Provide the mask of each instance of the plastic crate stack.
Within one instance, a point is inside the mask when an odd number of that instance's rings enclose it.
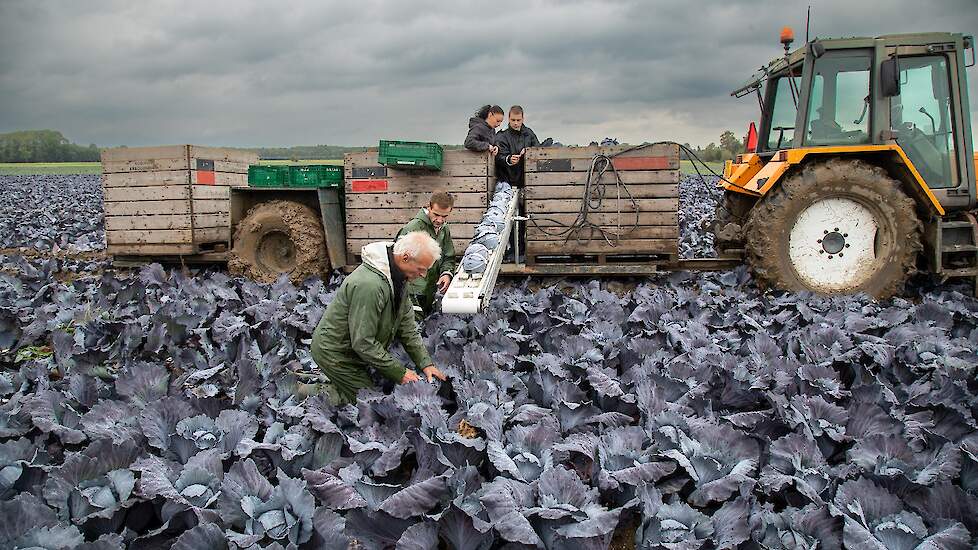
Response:
[[[490,255],[500,245],[505,247],[506,243],[500,243],[500,233],[506,227],[505,210],[516,191],[511,185],[505,182],[498,182],[492,200],[480,223],[476,228],[474,236],[466,250],[463,256],[461,264],[464,271],[469,274],[480,274],[484,272],[488,263]]]

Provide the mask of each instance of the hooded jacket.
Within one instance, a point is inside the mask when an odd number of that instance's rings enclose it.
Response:
[[[508,158],[512,155],[519,154],[524,148],[540,146],[540,143],[535,133],[525,125],[518,131],[508,127],[497,134],[495,144],[500,148],[496,158],[496,172],[498,181],[504,181],[518,187],[524,186],[525,156],[515,165],[509,165]]]
[[[391,270],[396,268],[389,263],[388,248],[394,243],[378,242],[363,246],[361,253],[363,262],[344,280],[313,333],[311,353],[314,360],[327,376],[343,401],[348,403],[355,401],[358,389],[374,387],[367,369],[372,368],[389,380],[399,384],[407,369],[388,352],[396,336],[419,369],[433,364],[416,328],[412,302],[407,297],[407,284],[403,288],[399,307],[395,310],[393,297],[394,287]]]
[[[441,257],[428,271],[425,277],[417,279],[408,283],[409,294],[415,296],[424,296],[426,300],[433,301],[439,278],[446,273],[450,276],[454,276],[456,265],[455,251],[448,222],[443,224],[441,230],[436,232],[435,228],[428,215],[422,207],[415,217],[402,227],[397,235],[398,238],[410,232],[423,231],[430,235],[439,245],[441,252]]]
[[[495,143],[495,131],[483,118],[477,117],[471,117],[469,121],[469,130],[464,142],[465,148],[473,151],[480,152],[488,151],[489,147]]]

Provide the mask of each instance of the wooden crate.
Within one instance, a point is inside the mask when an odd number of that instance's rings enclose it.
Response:
[[[534,221],[529,223],[526,235],[526,254],[534,260],[542,256],[573,256],[597,263],[613,262],[619,259],[678,255],[678,216],[679,150],[677,145],[655,145],[633,150],[631,146],[530,148],[526,154],[525,208]],[[597,154],[610,156],[623,185],[618,185],[614,173],[609,169],[600,180],[604,187],[604,194],[599,207],[589,209],[587,220],[597,228],[583,227],[564,233],[577,220],[582,207],[588,174],[593,159]],[[592,178],[592,189],[596,183]]]
[[[403,225],[415,217],[420,208],[427,206],[431,193],[441,191],[451,192],[455,200],[455,206],[449,221],[456,252],[460,256],[470,240],[488,205],[489,193],[495,182],[494,164],[487,154],[461,150],[445,150],[442,171],[401,170],[379,165],[377,150],[363,152],[345,154],[344,166],[347,251],[349,255],[358,257],[363,246],[371,242],[391,240]]]
[[[258,162],[257,154],[237,150],[185,145],[156,147],[106,149],[101,156],[107,252],[114,256],[145,255],[190,255],[229,247],[231,238],[230,191],[231,187],[247,187],[247,166]]]

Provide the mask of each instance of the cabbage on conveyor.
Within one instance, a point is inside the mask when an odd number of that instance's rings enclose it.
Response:
[[[442,301],[442,311],[446,313],[478,313],[489,301],[507,245],[519,198],[518,191],[506,182],[498,182],[493,197],[464,254],[454,278]]]

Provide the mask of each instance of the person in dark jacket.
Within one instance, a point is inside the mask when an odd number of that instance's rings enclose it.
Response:
[[[481,152],[487,151],[494,155],[498,154],[498,148],[495,144],[495,130],[501,124],[504,114],[502,108],[497,105],[483,105],[469,121],[469,130],[464,142],[465,148],[472,151]]]
[[[528,127],[524,125],[524,115],[523,108],[517,104],[510,108],[508,128],[496,134],[496,144],[499,149],[496,158],[496,169],[498,181],[504,181],[516,187],[523,187],[525,182],[525,154],[526,148],[540,146],[540,142],[534,132]]]
[[[455,252],[448,220],[454,205],[454,200],[451,194],[444,192],[436,192],[431,195],[428,208],[422,208],[415,217],[402,227],[398,233],[396,239],[413,232],[420,231],[427,233],[439,244],[441,255],[428,271],[426,276],[408,283],[409,295],[415,307],[416,321],[420,327],[425,317],[431,314],[434,308],[436,292],[446,292],[454,275],[456,264]]]

